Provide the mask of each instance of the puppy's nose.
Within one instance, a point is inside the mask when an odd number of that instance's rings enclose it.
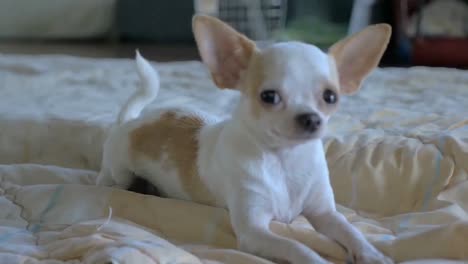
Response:
[[[313,132],[319,128],[322,122],[321,118],[318,114],[314,113],[304,113],[296,116],[296,121],[301,128],[309,132]]]

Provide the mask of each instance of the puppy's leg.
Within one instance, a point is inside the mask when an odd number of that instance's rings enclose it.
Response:
[[[96,180],[96,185],[103,186],[111,186],[114,184],[114,180],[113,182],[111,174],[110,170],[103,167],[99,173],[99,174]]]
[[[101,170],[96,180],[96,185],[107,186],[115,186],[126,189],[131,184],[133,177],[133,173],[115,160],[110,162],[104,158],[101,166]]]
[[[133,179],[133,175],[135,175],[129,170],[124,168],[118,167],[116,167],[111,170],[112,176],[113,181],[114,179],[115,185],[113,185],[119,188],[126,189],[131,185]]]
[[[352,252],[355,259],[355,263],[360,264],[389,264],[394,262],[391,259],[385,256],[366,240],[362,233],[351,224],[347,220],[342,214],[334,210],[331,210],[326,213],[316,214],[304,212],[304,214],[308,220],[314,227],[317,231],[338,242]]]
[[[269,230],[269,225],[272,218],[271,214],[266,211],[259,206],[251,207],[251,205],[246,205],[230,210],[231,219],[233,227],[238,239],[239,249],[246,252],[259,256],[274,260],[285,260],[293,264],[297,264],[328,263],[315,252],[301,243],[293,240],[276,235]]]

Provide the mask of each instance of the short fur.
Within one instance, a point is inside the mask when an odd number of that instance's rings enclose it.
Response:
[[[364,79],[377,65],[389,41],[391,28],[384,24],[374,25],[335,44],[327,54],[312,45],[296,42],[277,43],[260,51],[254,42],[219,20],[208,16],[195,16],[193,22],[194,35],[203,61],[210,71],[216,85],[221,88],[237,89],[241,94],[240,103],[230,119],[218,120],[205,114],[179,109],[162,109],[144,116],[139,116],[141,110],[156,97],[159,87],[158,74],[137,52],[136,63],[143,85],[130,99],[119,115],[119,123],[114,127],[105,143],[102,168],[97,184],[117,185],[126,189],[131,184],[133,175],[138,175],[156,186],[161,194],[168,197],[189,200],[227,208],[230,213],[232,225],[238,239],[240,249],[267,258],[284,260],[297,264],[326,262],[317,253],[299,242],[276,235],[269,230],[270,220],[290,222],[300,214],[304,215],[315,229],[344,246],[352,255],[356,263],[393,263],[377,250],[336,209],[321,139],[330,115],[336,111],[340,95],[356,93]],[[281,100],[273,105],[262,101],[260,94],[266,90],[275,90]],[[314,115],[318,120],[312,130],[299,122],[297,117],[304,114]],[[324,98],[324,90],[335,92],[337,103],[327,103]]]

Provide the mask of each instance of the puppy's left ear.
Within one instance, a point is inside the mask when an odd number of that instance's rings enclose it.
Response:
[[[365,78],[373,69],[377,67],[390,39],[391,33],[391,27],[387,24],[377,24],[368,27],[361,31],[336,43],[330,48],[329,53],[334,59],[337,68],[340,86],[340,92],[346,94],[351,94],[359,90],[362,82]]]
[[[210,71],[214,82],[220,88],[238,88],[243,73],[248,67],[250,60],[256,49],[255,43],[226,24],[218,19],[213,17],[202,15],[195,15],[192,24],[195,38],[201,58]]]

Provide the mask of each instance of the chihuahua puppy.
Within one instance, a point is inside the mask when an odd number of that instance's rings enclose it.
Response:
[[[304,215],[316,230],[343,245],[350,253],[356,263],[393,263],[376,249],[335,209],[335,201],[321,139],[331,115],[336,111],[341,95],[352,94],[359,89],[363,80],[378,64],[390,39],[391,27],[385,24],[374,25],[333,45],[327,54],[313,45],[296,42],[277,43],[261,50],[249,39],[218,19],[197,14],[193,20],[193,31],[202,60],[209,70],[217,87],[239,90],[241,96],[238,107],[229,119],[221,120],[203,113],[187,109],[162,109],[140,117],[141,110],[156,97],[159,89],[159,77],[150,64],[137,53],[136,63],[143,85],[129,100],[120,112],[118,123],[112,130],[104,146],[102,169],[98,178],[98,184],[129,188],[134,174],[155,185],[163,196],[197,202],[227,208],[241,250],[274,260],[287,261],[294,264],[325,263],[324,259],[304,244],[272,233],[269,228],[270,221],[275,220],[289,223],[300,214]]]

